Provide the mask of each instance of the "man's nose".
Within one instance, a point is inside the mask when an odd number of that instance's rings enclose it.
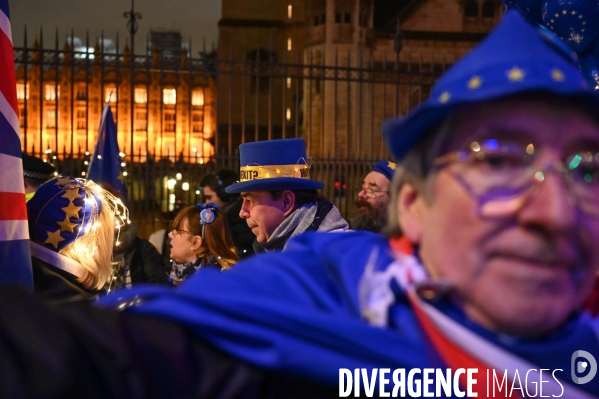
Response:
[[[239,213],[239,217],[245,219],[249,218],[249,212],[245,207],[243,204],[242,206]]]
[[[529,201],[524,206],[519,213],[520,220],[526,223],[535,224],[548,230],[553,232],[562,231],[569,231],[576,227],[578,210],[577,211],[575,200],[563,176],[555,171],[543,173],[543,180],[537,183]]]
[[[367,200],[368,198],[368,196],[366,190],[362,188],[357,194],[359,199],[363,200]]]

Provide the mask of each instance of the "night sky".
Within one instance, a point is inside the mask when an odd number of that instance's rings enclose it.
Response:
[[[24,27],[27,25],[29,45],[36,34],[43,27],[45,46],[54,45],[54,34],[58,27],[61,48],[64,44],[72,27],[76,37],[84,38],[87,28],[90,34],[90,41],[95,41],[95,36],[100,37],[102,30],[105,37],[115,39],[118,30],[121,43],[127,40],[126,19],[122,15],[131,8],[131,0],[9,0],[14,46],[19,47],[23,46]],[[217,43],[218,32],[217,25],[220,16],[221,0],[135,0],[135,11],[142,14],[136,39],[136,49],[141,50],[140,44],[145,42],[145,38],[149,30],[177,30],[182,34],[184,43],[192,39],[192,52],[197,54],[205,37],[207,50]]]

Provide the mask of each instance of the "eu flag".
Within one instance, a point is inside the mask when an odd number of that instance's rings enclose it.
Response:
[[[126,184],[120,179],[122,169],[120,155],[117,138],[117,131],[110,105],[106,104],[103,110],[97,141],[87,174],[87,178],[98,184],[107,183],[120,193],[126,205],[128,204]]]
[[[2,175],[0,182],[0,245],[0,283],[17,284],[32,288],[33,284],[30,249],[21,155],[20,130],[16,92],[16,82],[14,64],[14,58],[8,6],[8,0],[0,0],[0,168]]]

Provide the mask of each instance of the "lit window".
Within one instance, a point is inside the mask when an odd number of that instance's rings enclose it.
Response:
[[[87,128],[86,117],[86,110],[77,110],[76,113],[76,123],[77,129],[82,130]]]
[[[204,94],[203,90],[194,90],[192,93],[192,97],[191,101],[193,106],[203,106],[204,104]]]
[[[117,91],[116,87],[112,86],[108,87],[105,87],[105,102],[115,103],[117,100]]]
[[[287,45],[287,50],[290,51],[292,50],[292,39],[290,38],[288,38]]]
[[[135,88],[134,93],[135,103],[138,104],[146,104],[147,102],[147,92],[146,88]]]
[[[17,88],[16,86],[17,92],[17,98],[18,100],[22,100],[29,99],[29,84],[17,83]]]
[[[163,103],[166,105],[175,105],[176,103],[176,89],[163,89]]]
[[[287,88],[290,89],[291,87],[291,79],[289,76],[286,80]]]
[[[56,126],[56,110],[52,109],[48,110],[47,109],[46,127],[49,128],[55,128]]]
[[[165,113],[164,116],[164,131],[167,132],[175,132],[176,130],[176,117],[174,113]]]
[[[26,127],[27,123],[26,122],[26,112],[25,108],[21,108],[19,109],[20,115],[20,127]]]
[[[77,88],[76,93],[76,100],[83,101],[87,100],[87,89],[83,86],[79,85]]]
[[[60,87],[55,85],[46,85],[45,88],[45,99],[49,101],[54,101],[58,99],[60,94]]]
[[[147,118],[146,120],[147,113],[144,111],[136,111],[135,114],[135,131],[145,131],[147,128]]]
[[[291,19],[293,14],[293,9],[292,5],[288,5],[288,19]]]
[[[290,121],[291,119],[291,110],[292,109],[288,108],[286,110],[286,117],[287,121]]]
[[[192,122],[193,120],[192,127],[192,132],[197,133],[198,133],[203,131],[203,121],[202,114],[198,113],[194,113],[192,117]]]

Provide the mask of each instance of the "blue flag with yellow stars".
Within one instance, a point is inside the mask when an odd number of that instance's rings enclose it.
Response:
[[[110,105],[106,104],[103,111],[97,142],[95,148],[86,177],[99,185],[106,183],[120,193],[125,204],[128,206],[127,189],[124,183],[121,179],[121,165],[120,152],[117,139],[117,131]]]

